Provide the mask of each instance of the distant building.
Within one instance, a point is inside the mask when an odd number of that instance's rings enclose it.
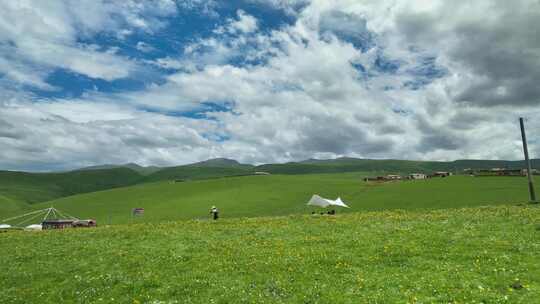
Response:
[[[452,175],[452,173],[450,172],[442,171],[438,171],[433,174],[434,177],[447,177]]]
[[[89,219],[85,220],[77,220],[73,222],[73,227],[96,227],[97,225],[96,220],[92,219]]]
[[[364,181],[388,181],[401,180],[402,178],[402,176],[398,175],[391,174],[384,176],[368,177],[364,178]]]
[[[41,225],[43,230],[55,229],[59,229],[72,228],[73,224],[76,220],[70,219],[49,219],[51,220],[47,220],[43,221]]]
[[[80,227],[97,227],[96,220],[92,219],[83,220],[75,219],[49,219],[41,222],[42,230],[59,229],[73,228]]]
[[[474,176],[523,176],[523,173],[524,174],[522,169],[512,169],[496,168],[493,168],[489,169],[484,169],[472,170]]]
[[[253,173],[255,174],[253,175],[270,175],[270,174],[269,172],[258,171]]]
[[[531,169],[531,173],[534,175],[540,175],[540,170],[536,169]],[[527,176],[528,174],[527,169],[521,169],[521,175],[523,176]]]
[[[422,179],[426,179],[426,174],[420,173],[412,173],[410,174],[409,174],[408,178],[411,179],[415,180]]]
[[[144,215],[144,210],[145,212],[144,208],[133,208],[132,211],[132,215],[135,216],[140,216]]]
[[[368,182],[369,181],[385,181],[385,177],[383,176],[377,176],[375,177],[368,177],[364,178],[364,181]]]

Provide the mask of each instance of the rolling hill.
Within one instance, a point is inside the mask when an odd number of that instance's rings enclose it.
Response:
[[[143,175],[148,175],[158,171],[162,168],[161,167],[155,166],[141,166],[135,163],[129,163],[125,164],[117,165],[109,164],[92,166],[79,169],[78,168],[79,171],[96,170],[112,169],[117,168],[127,168],[137,172]]]
[[[416,172],[423,173],[430,173],[436,171],[448,171],[457,173],[461,173],[464,169],[472,168],[476,169],[503,168],[525,168],[524,161],[486,160],[459,160],[448,162],[422,161],[397,160],[387,159],[378,160],[374,159],[368,159],[346,158],[341,158],[325,160],[312,159],[300,162],[293,162],[282,164],[269,164],[258,166],[255,169],[259,171],[264,171],[277,174],[293,174],[326,173],[351,172],[360,171],[365,172],[410,173]],[[540,159],[535,159],[531,161],[534,168],[540,168]]]
[[[227,176],[239,176],[252,174],[254,166],[250,165],[241,164],[236,161],[222,158],[218,158],[192,164],[180,166],[164,168],[147,176],[144,180],[146,182],[151,182],[169,180],[173,180],[180,181],[202,179],[217,178]]]
[[[517,168],[523,168],[523,161],[462,160],[450,162],[437,162],[390,160],[378,160],[347,158],[341,158],[329,160],[310,160],[281,164],[268,164],[256,166],[246,164],[242,164],[230,159],[218,158],[192,164],[173,167],[160,168],[156,167],[144,167],[134,164],[97,166],[69,172],[45,173],[36,173],[5,171],[0,171],[0,212],[6,212],[17,210],[24,210],[31,204],[48,201],[77,194],[109,189],[139,184],[169,181],[175,181],[180,182],[227,177],[251,175],[258,171],[284,175],[304,175],[308,174],[362,172],[372,175],[387,173],[431,172],[441,170],[459,172],[466,168],[490,168],[494,167]],[[540,168],[540,160],[536,159],[532,161],[534,167]]]
[[[350,205],[351,209],[339,209],[337,213],[360,211],[370,211],[394,209],[439,209],[491,205],[525,203],[528,199],[526,179],[522,177],[485,177],[455,176],[448,178],[378,184],[362,182],[363,173],[341,173],[335,174],[282,175],[249,176],[222,178],[184,182],[156,182],[66,197],[34,205],[33,208],[45,208],[53,205],[59,209],[83,218],[96,218],[98,222],[115,224],[136,221],[157,222],[184,219],[207,218],[209,209],[213,205],[218,206],[223,217],[251,217],[309,213],[316,210],[309,208],[305,205],[313,193],[332,198],[339,196]],[[145,216],[135,219],[131,217],[131,209],[137,207],[145,208]]]
[[[186,166],[199,167],[219,167],[242,168],[247,170],[252,169],[256,166],[254,166],[249,164],[242,164],[237,161],[232,159],[222,158],[213,158],[215,159],[204,160],[206,161],[197,162]]]
[[[142,176],[133,170],[125,168],[112,168],[114,169],[93,170],[77,171],[58,173],[32,173],[8,171],[0,171],[0,197],[2,197],[11,204],[19,207],[23,207],[28,204],[33,204],[71,195],[90,192],[119,187],[133,185],[141,181]],[[2,210],[4,207],[4,203],[0,202]]]

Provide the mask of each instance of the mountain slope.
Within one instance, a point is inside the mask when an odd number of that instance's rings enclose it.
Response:
[[[200,167],[216,167],[227,168],[225,167],[234,168],[239,168],[250,169],[254,167],[253,165],[246,164],[242,164],[237,161],[232,159],[222,158],[213,158],[215,159],[210,159],[208,160],[195,163],[189,165],[187,166]]]
[[[144,180],[146,182],[152,182],[168,180],[173,181],[179,181],[203,179],[247,175],[251,174],[251,170],[240,167],[216,167],[204,166],[188,165],[186,166],[182,166],[165,168],[147,176]]]
[[[163,182],[151,183],[72,196],[36,205],[35,208],[44,208],[52,204],[59,209],[80,217],[95,218],[102,223],[128,223],[132,221],[157,222],[181,219],[207,218],[209,208],[216,204],[224,218],[284,215],[298,213],[308,214],[314,209],[305,206],[310,197],[315,194],[334,199],[339,196],[352,208],[348,209],[339,209],[337,213],[372,210],[405,209],[437,209],[473,206],[522,203],[528,201],[527,180],[522,177],[492,177],[478,178],[467,176],[457,176],[418,181],[408,181],[375,185],[362,181],[363,173],[342,173],[336,174],[280,175],[249,176],[200,180],[178,183]],[[131,209],[137,207],[145,208],[145,216],[135,219],[131,217]]]
[[[25,208],[27,204],[47,201],[71,195],[149,182],[166,181],[184,181],[250,175],[257,171],[262,171],[274,174],[302,174],[364,172],[370,175],[389,173],[400,173],[446,171],[451,171],[459,173],[466,168],[490,168],[494,167],[517,168],[524,168],[524,161],[474,160],[458,160],[450,162],[393,160],[381,160],[346,158],[342,158],[327,160],[310,160],[281,164],[269,164],[257,166],[242,164],[230,159],[219,158],[182,166],[162,168],[152,167],[142,167],[135,164],[127,164],[108,168],[109,165],[67,172],[55,173],[32,173],[5,171],[0,171],[0,209],[6,210],[11,209]],[[533,161],[533,167],[540,168],[540,158]]]
[[[128,168],[133,170],[143,175],[148,175],[158,171],[162,168],[161,167],[153,166],[141,166],[135,163],[126,163],[128,164],[117,165],[109,164],[93,166],[82,168],[75,171],[79,171],[98,170],[108,169],[119,168]]]
[[[141,180],[142,176],[133,170],[125,168],[112,168],[114,169],[91,170],[77,171],[58,173],[32,173],[8,171],[0,171],[0,195],[7,199],[24,204],[33,204],[71,195],[96,191],[118,187],[127,186],[135,184]]]
[[[399,160],[387,159],[380,160],[370,159],[342,158],[337,159],[321,160],[312,159],[300,162],[293,162],[282,164],[267,164],[255,167],[256,171],[264,171],[279,174],[292,174],[325,173],[352,172],[358,171],[365,172],[378,172],[409,173],[416,172],[429,173],[435,171],[449,171],[459,173],[468,168],[481,169],[487,169],[496,167],[505,168],[525,168],[524,161],[486,160],[459,160],[448,162]],[[535,159],[531,161],[534,168],[540,168],[540,159]]]

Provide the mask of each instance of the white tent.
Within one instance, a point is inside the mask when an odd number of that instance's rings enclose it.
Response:
[[[5,229],[13,227],[12,226],[8,224],[0,224],[0,229]]]
[[[323,198],[318,195],[314,194],[311,198],[307,204],[307,205],[316,206],[320,207],[325,208],[329,206],[338,206],[342,207],[349,208],[341,199],[339,196],[336,200],[327,199]]]
[[[339,206],[347,208],[349,208],[349,206],[348,206],[342,201],[340,197],[338,197],[335,201],[334,200],[332,205]]]
[[[27,226],[23,229],[28,230],[42,230],[42,225],[40,224],[33,224],[28,226]]]

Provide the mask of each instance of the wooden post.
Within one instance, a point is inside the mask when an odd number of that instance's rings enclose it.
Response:
[[[533,177],[531,165],[528,152],[527,141],[524,126],[524,122],[522,117],[519,118],[521,131],[525,160],[527,168],[528,184],[529,188],[530,200],[531,203],[538,203],[536,200],[536,196],[533,181]]]

